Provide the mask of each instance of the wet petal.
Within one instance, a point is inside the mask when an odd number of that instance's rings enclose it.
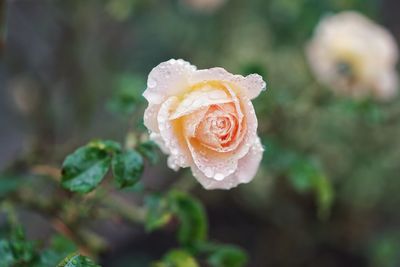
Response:
[[[196,167],[207,177],[212,178],[216,180],[221,180],[233,173],[234,173],[237,167],[237,159],[236,155],[232,152],[221,153],[210,149],[204,146],[200,143],[194,138],[189,139],[191,140],[187,140],[188,146],[192,156],[193,161]]]
[[[194,72],[189,81],[194,84],[199,82],[210,81],[216,80],[217,81],[227,82],[231,84],[235,84],[240,90],[246,93],[249,99],[253,99],[259,95],[261,91],[266,90],[266,84],[260,75],[256,74],[251,74],[245,77],[241,75],[234,75],[228,72],[222,68],[209,68],[211,69],[198,70]]]
[[[144,114],[143,120],[144,124],[148,129],[149,130],[154,132],[159,133],[158,123],[157,118],[159,110],[161,106],[161,105],[156,104],[158,105],[149,104],[149,106],[145,109]]]
[[[174,161],[176,165],[182,167],[186,167],[190,165],[191,160],[190,153],[187,147],[183,131],[180,131],[174,123],[174,122],[168,119],[170,115],[179,103],[177,97],[170,97],[162,104],[157,117],[160,134],[164,142],[165,146],[169,151],[171,159],[170,162]]]
[[[148,77],[147,88],[143,94],[149,103],[156,104],[160,104],[169,97],[178,95],[182,93],[189,85],[188,80],[191,74],[195,71],[196,67],[185,61],[181,59],[176,60],[172,59],[161,63],[157,66],[153,68]]]
[[[177,108],[175,112],[171,115],[170,119],[176,119],[183,116],[191,113],[199,109],[212,105],[232,102],[232,100],[228,94],[224,91],[220,89],[212,87],[211,85],[205,84],[202,88],[198,90],[192,91],[188,93],[182,97],[183,99]]]
[[[263,148],[259,139],[258,138],[254,144],[246,155],[238,161],[238,166],[235,172],[232,174],[219,181],[205,176],[203,172],[197,167],[192,167],[193,174],[202,185],[206,189],[230,189],[242,183],[248,183],[253,179],[256,174],[263,155]]]

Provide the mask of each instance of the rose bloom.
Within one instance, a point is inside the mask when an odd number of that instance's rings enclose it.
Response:
[[[157,66],[149,73],[147,88],[143,94],[149,103],[144,115],[144,123],[150,132],[150,138],[157,143],[168,156],[168,166],[175,170],[186,167],[191,167],[192,173],[205,189],[229,189],[241,183],[247,183],[252,180],[256,173],[263,155],[263,148],[257,135],[257,118],[251,100],[258,96],[267,86],[260,75],[252,74],[245,77],[231,74],[222,68],[215,68],[200,70],[186,61],[172,59]]]
[[[220,8],[227,0],[181,0],[184,4],[192,8],[201,12],[213,12]]]
[[[314,36],[308,45],[306,50],[308,59],[312,69],[317,79],[323,84],[331,88],[338,93],[351,96],[356,98],[372,96],[381,99],[387,99],[393,97],[397,91],[398,83],[398,79],[395,67],[398,57],[398,49],[395,40],[389,32],[369,19],[358,13],[350,11],[346,11],[335,15],[324,17],[316,28]]]

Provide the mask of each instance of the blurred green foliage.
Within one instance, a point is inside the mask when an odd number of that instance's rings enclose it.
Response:
[[[54,267],[65,257],[72,252],[76,250],[76,247],[74,243],[62,236],[58,235],[53,236],[48,248],[44,248],[37,242],[33,242],[26,239],[26,236],[24,231],[20,225],[13,225],[10,232],[10,236],[0,239],[0,267],[17,267],[21,266],[44,267]],[[89,267],[89,265],[77,265],[75,266]],[[63,267],[68,265],[59,265]]]
[[[154,242],[143,254],[135,254],[120,266],[130,266],[136,261],[140,266],[156,259],[161,259],[155,266],[201,266],[207,264],[214,267],[257,266],[345,266],[392,267],[400,265],[399,253],[400,195],[400,144],[399,97],[384,103],[368,99],[360,101],[334,95],[311,75],[304,53],[304,48],[320,18],[327,14],[344,10],[357,10],[395,30],[397,18],[388,18],[382,6],[389,1],[367,0],[228,0],[212,13],[196,10],[183,0],[111,0],[107,1],[68,1],[49,3],[34,7],[20,1],[11,1],[9,30],[2,26],[0,32],[22,35],[10,36],[9,56],[10,74],[16,80],[28,77],[36,82],[27,90],[26,102],[35,99],[30,95],[39,84],[39,103],[36,111],[24,115],[32,128],[33,148],[7,167],[0,179],[0,200],[17,204],[17,208],[36,210],[50,221],[59,217],[78,236],[98,221],[115,222],[127,217],[135,228],[140,221],[151,235],[171,228],[177,231],[177,243]],[[170,58],[183,58],[202,68],[221,66],[233,73],[247,74],[260,73],[267,82],[267,91],[254,100],[259,123],[259,133],[266,149],[257,179],[230,192],[194,192],[198,199],[187,193],[170,191],[165,184],[177,181],[179,174],[164,171],[165,158],[160,156],[157,146],[147,139],[142,116],[146,104],[141,95],[145,87],[146,76],[153,66]],[[71,242],[62,238],[49,246],[28,240],[10,229],[1,229],[7,233],[0,241],[0,266],[12,266],[19,259],[32,266],[38,262],[46,266],[53,266],[78,248],[67,245]],[[68,191],[92,193],[78,195],[48,187],[58,184],[57,175],[36,175],[31,167],[48,163],[57,167],[69,152],[63,165],[62,184]],[[121,203],[110,197],[114,194],[106,178],[110,170],[116,187],[127,187],[121,194],[136,197],[145,195],[144,212],[130,203]],[[210,233],[215,234],[221,242],[237,244],[246,248],[250,255],[231,245],[215,244]],[[88,245],[97,256],[101,251],[97,243],[78,238],[78,243]],[[27,26],[24,21],[30,22],[35,38],[22,31]],[[35,65],[39,58],[53,60],[56,64]],[[93,137],[101,139],[76,149]],[[166,190],[158,194],[149,194],[154,188]],[[159,247],[172,250],[152,252]],[[20,55],[34,58],[26,62]],[[145,179],[155,177],[159,184]],[[114,116],[99,111],[105,108]],[[124,142],[106,141],[107,137]],[[29,44],[22,54],[22,44]],[[39,54],[44,50],[50,50],[49,54]],[[152,164],[147,171],[146,161]],[[207,219],[205,209],[211,212]],[[119,260],[119,253],[113,260]]]

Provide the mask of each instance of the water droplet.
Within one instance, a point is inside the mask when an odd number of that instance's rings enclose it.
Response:
[[[158,85],[157,84],[157,83],[154,79],[150,78],[149,79],[147,83],[147,84],[149,88],[153,88]]]
[[[204,174],[208,177],[212,177],[214,173],[214,172],[211,167],[206,167],[204,170]]]
[[[224,175],[221,173],[217,173],[214,175],[214,179],[218,180],[219,181],[223,180],[224,179]]]

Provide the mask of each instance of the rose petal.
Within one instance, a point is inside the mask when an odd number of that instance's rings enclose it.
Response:
[[[176,166],[184,167],[188,167],[192,161],[187,147],[185,139],[182,134],[185,134],[174,129],[173,121],[169,120],[169,117],[172,111],[175,109],[179,102],[177,97],[170,97],[162,104],[157,117],[160,133],[161,136],[166,148],[169,150],[171,159],[170,158],[169,162],[174,162]]]
[[[202,185],[206,189],[230,189],[242,183],[248,183],[253,179],[256,174],[263,155],[263,148],[258,137],[254,144],[246,155],[238,161],[238,166],[236,171],[232,174],[219,181],[205,176],[203,172],[198,168],[194,166],[192,169],[193,174]]]
[[[259,95],[261,91],[266,90],[266,84],[263,80],[261,76],[257,74],[251,74],[245,77],[241,75],[234,75],[228,72],[222,68],[209,68],[211,69],[198,70],[194,72],[189,81],[193,84],[206,81],[211,81],[213,80],[226,82],[234,84],[238,86],[240,90],[243,90],[247,95],[249,99],[253,99]]]
[[[215,104],[219,104],[232,102],[232,99],[227,94],[227,93],[220,89],[214,88],[210,85],[206,85],[199,90],[191,92],[184,96],[183,100],[181,102],[178,106],[176,110],[170,117],[171,120],[176,119],[183,116],[191,113],[199,109]]]
[[[160,104],[166,99],[170,96],[175,96],[181,94],[189,85],[188,80],[191,73],[195,71],[196,67],[185,61],[181,59],[176,60],[172,59],[161,63],[157,67],[153,68],[148,77],[147,85],[147,89],[144,91],[143,95],[149,103],[156,104]]]
[[[187,139],[188,146],[192,156],[194,163],[195,167],[199,168],[203,174],[207,177],[212,178],[217,180],[221,180],[233,173],[234,173],[237,167],[237,158],[233,152],[229,152],[225,153],[217,152],[206,147],[201,144],[194,138],[189,138],[191,139]]]
[[[156,104],[158,105],[149,104],[149,106],[145,109],[144,114],[143,120],[144,124],[148,129],[149,130],[154,132],[159,133],[159,130],[157,118],[159,110],[161,106],[162,105]]]
[[[166,146],[164,142],[164,141],[159,133],[152,132],[149,136],[150,140],[154,141],[159,147],[162,152],[166,154],[169,154],[170,152],[168,148]]]
[[[244,113],[244,125],[245,129],[240,130],[245,133],[244,136],[239,136],[234,140],[236,145],[235,154],[235,158],[241,158],[248,153],[249,150],[253,145],[256,141],[258,137],[257,132],[258,123],[255,111],[252,103],[244,94],[241,98],[241,109]]]
[[[184,125],[185,135],[187,137],[194,137],[195,135],[196,130],[199,125],[208,111],[209,107],[204,107],[206,108],[203,108],[186,116],[185,116],[183,124]]]

